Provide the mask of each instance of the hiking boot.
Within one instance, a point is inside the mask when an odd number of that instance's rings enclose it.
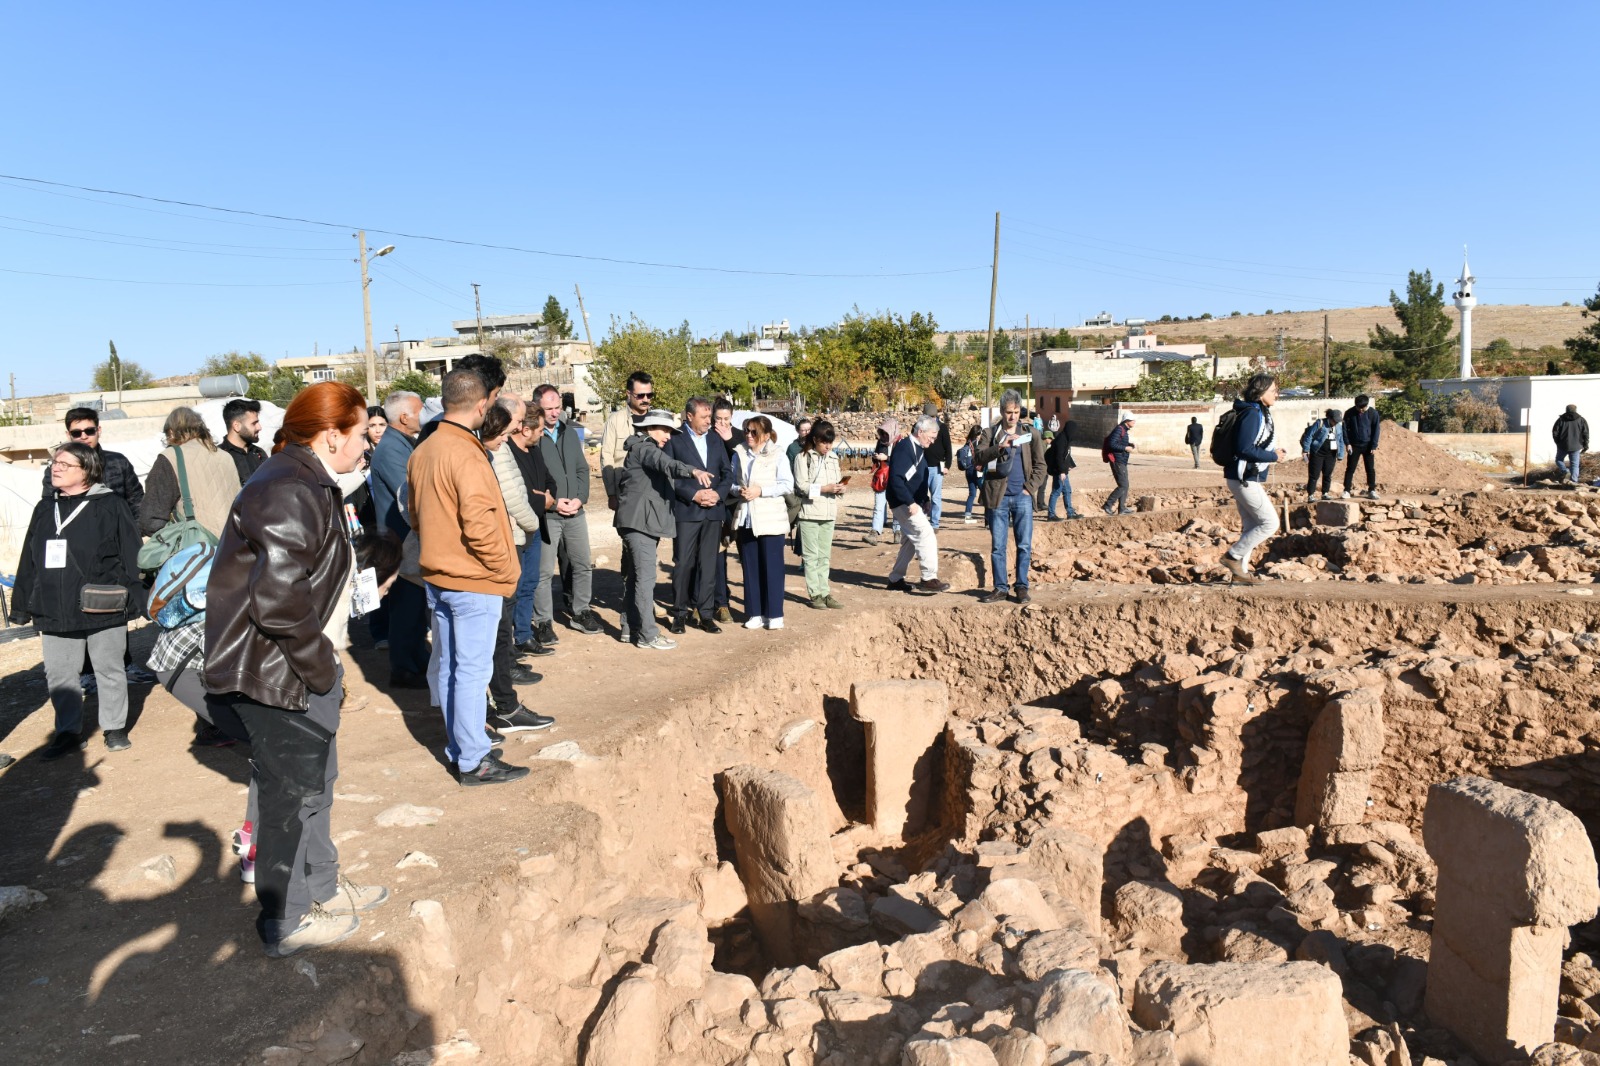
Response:
[[[1084,516],[1079,512],[1069,510],[1066,514],[1066,518],[1070,520],[1082,519]]]
[[[55,760],[74,752],[82,750],[84,742],[80,734],[62,731],[55,734],[47,744],[41,754],[41,758],[48,760]]]
[[[734,622],[730,609],[726,606],[718,606],[713,613],[713,620],[719,623],[726,623],[731,624]]]
[[[870,545],[876,545],[880,543],[882,535],[881,532],[873,531],[865,535],[864,542]]]
[[[1224,553],[1221,561],[1224,568],[1230,573],[1233,584],[1255,585],[1260,583],[1260,579],[1247,571],[1241,561]]]
[[[107,730],[103,733],[105,746],[108,751],[122,751],[131,748],[131,742],[126,728],[120,729]]]
[[[1031,603],[1031,596],[1028,586],[1018,586],[1014,594],[1014,599],[1017,604],[1024,605]]]
[[[601,632],[602,628],[597,618],[592,611],[586,611],[571,618],[568,626],[575,631],[587,635],[593,635]]]
[[[683,635],[687,629],[687,625],[686,616],[672,616],[667,623],[667,629],[675,635]]]
[[[978,602],[982,604],[991,604],[1004,601],[1007,597],[1007,591],[999,589],[992,589],[980,594],[977,598]]]
[[[506,783],[518,780],[528,775],[530,771],[528,767],[516,767],[505,763],[492,753],[484,758],[473,770],[459,772],[458,783],[464,786],[473,786]]]
[[[317,904],[330,915],[350,915],[370,910],[386,902],[389,897],[389,890],[382,886],[368,886],[358,885],[341,873],[337,879],[337,891],[333,897]]]
[[[535,628],[535,637],[542,645],[554,645],[560,642],[552,622],[546,621],[538,624]]]
[[[810,598],[808,602],[809,606],[815,609],[827,609],[826,596],[815,596]]]
[[[898,579],[887,582],[886,591],[912,592],[914,587],[909,582],[904,579]]]
[[[926,593],[939,593],[947,591],[951,588],[949,583],[933,578],[928,578],[919,582],[916,587],[920,591]]]
[[[662,651],[675,649],[678,645],[677,642],[659,634],[656,639],[650,642],[636,642],[635,646],[641,649]]]
[[[723,632],[719,624],[711,618],[703,618],[697,623],[697,628],[706,633],[714,635]]]
[[[549,728],[555,724],[555,718],[536,713],[521,705],[508,714],[496,713],[492,719],[492,726],[501,733],[506,734],[527,731],[539,731]]]
[[[360,925],[360,920],[353,914],[334,914],[319,904],[314,904],[299,927],[287,936],[277,941],[265,943],[265,952],[271,958],[285,958],[304,951],[336,944],[356,932]]]
[[[825,606],[831,609],[844,609],[844,604],[829,593],[824,598]]]

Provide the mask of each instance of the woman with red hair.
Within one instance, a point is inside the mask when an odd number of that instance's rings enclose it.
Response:
[[[259,813],[254,826],[256,893],[262,909],[256,925],[270,957],[284,957],[340,941],[359,928],[358,914],[387,900],[386,888],[355,885],[340,874],[329,822],[337,764],[335,743],[342,692],[341,634],[352,605],[369,574],[354,572],[351,540],[360,528],[346,515],[339,480],[357,469],[366,446],[367,416],[364,397],[348,384],[325,381],[302,390],[288,406],[272,454],[235,498],[218,546],[208,585],[204,681],[217,728],[252,745],[253,778],[259,792]]]

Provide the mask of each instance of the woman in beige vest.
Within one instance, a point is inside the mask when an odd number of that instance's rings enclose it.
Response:
[[[234,499],[240,488],[238,471],[231,456],[218,449],[203,418],[191,408],[182,405],[169,413],[164,426],[166,445],[152,466],[146,481],[146,493],[139,514],[140,533],[151,536],[171,522],[184,520],[175,455],[181,449],[195,519],[214,536],[220,538]]]
[[[771,421],[763,415],[749,416],[744,425],[746,442],[735,447],[736,497],[740,502],[733,521],[744,576],[746,629],[782,629],[784,584],[783,543],[789,527],[786,496],[794,490],[793,476],[783,448],[777,443]]]

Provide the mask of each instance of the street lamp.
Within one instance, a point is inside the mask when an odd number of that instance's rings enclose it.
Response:
[[[365,343],[366,384],[367,402],[369,406],[376,405],[376,371],[372,335],[368,266],[369,258],[366,245],[364,229],[357,233],[363,302]],[[376,251],[370,258],[386,256],[395,250],[394,244],[388,244]]]

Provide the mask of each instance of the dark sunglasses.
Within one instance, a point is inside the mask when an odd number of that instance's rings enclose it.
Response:
[[[99,431],[99,427],[95,426],[84,429],[75,429],[69,430],[69,436],[75,439],[78,438],[96,435]]]
[[[631,395],[635,398],[640,399],[653,398],[655,392],[651,391],[649,392],[636,392]]]

